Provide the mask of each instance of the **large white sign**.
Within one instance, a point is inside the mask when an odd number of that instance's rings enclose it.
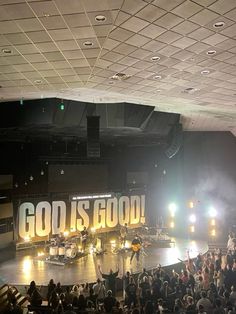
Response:
[[[113,228],[126,223],[133,226],[145,223],[145,195],[133,195],[131,196],[126,196],[106,198],[75,200],[73,200],[69,203],[62,201],[54,201],[50,202],[46,201],[40,201],[36,203],[28,202],[21,203],[18,210],[18,232],[20,238],[28,238],[43,237],[58,234],[67,230],[80,231],[85,227],[87,228],[92,227],[99,231],[103,231],[107,229]]]

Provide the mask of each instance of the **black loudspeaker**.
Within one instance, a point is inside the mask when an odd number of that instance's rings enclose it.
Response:
[[[165,153],[168,158],[172,158],[173,157],[177,154],[181,147],[183,142],[183,137],[182,124],[175,124],[171,133],[172,134],[172,138],[170,143],[168,147],[165,152]]]
[[[100,156],[100,149],[99,134],[100,120],[99,122],[100,117],[98,116],[87,116],[87,157],[90,158],[99,158]]]

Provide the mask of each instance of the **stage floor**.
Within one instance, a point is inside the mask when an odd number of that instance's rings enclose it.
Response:
[[[175,244],[167,248],[160,248],[155,246],[151,246],[145,249],[146,254],[142,254],[138,265],[135,258],[130,266],[130,252],[116,255],[110,252],[104,254],[100,256],[96,256],[95,254],[90,254],[77,260],[73,263],[62,266],[47,264],[42,261],[36,261],[35,258],[39,249],[32,249],[17,251],[15,257],[4,262],[0,263],[0,281],[16,285],[28,285],[30,281],[35,280],[37,285],[47,285],[49,280],[53,278],[55,282],[61,282],[62,285],[68,285],[76,283],[94,282],[99,277],[98,270],[98,265],[101,265],[103,273],[108,273],[110,268],[116,270],[119,266],[121,276],[127,271],[137,272],[142,270],[143,266],[149,269],[156,267],[159,263],[163,266],[173,265],[179,262],[178,258],[182,260],[186,260],[186,252],[188,249],[192,258],[196,257],[198,253],[204,253],[208,251],[208,246],[206,241],[184,239],[174,238]]]

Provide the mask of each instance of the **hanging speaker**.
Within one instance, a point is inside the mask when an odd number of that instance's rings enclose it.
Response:
[[[87,157],[90,158],[99,158],[100,156],[100,151],[99,132],[99,121],[100,117],[98,116],[87,116]]]
[[[175,156],[179,151],[182,145],[183,141],[183,137],[182,124],[175,124],[173,128],[171,134],[172,134],[172,138],[170,143],[168,147],[165,152],[166,156],[169,158],[171,158]]]

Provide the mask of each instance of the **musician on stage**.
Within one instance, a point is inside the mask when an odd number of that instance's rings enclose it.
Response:
[[[84,228],[81,232],[81,239],[82,249],[84,252],[86,247],[87,241],[89,234],[86,227],[84,227]]]
[[[134,255],[136,255],[136,259],[138,263],[139,261],[140,252],[142,245],[142,241],[141,237],[136,234],[134,239],[133,240],[131,244],[132,251],[131,260],[130,258],[130,263],[131,263],[134,257]]]

